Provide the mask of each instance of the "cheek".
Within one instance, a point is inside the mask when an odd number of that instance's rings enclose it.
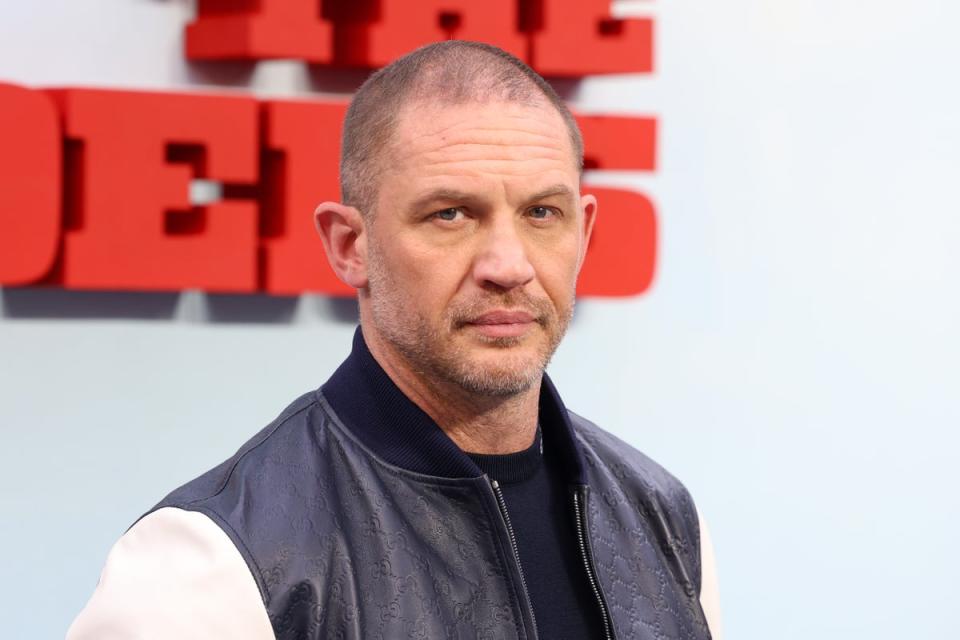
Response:
[[[549,245],[535,250],[534,264],[539,278],[547,292],[553,297],[557,295],[569,297],[576,280],[579,255],[579,244],[574,240],[558,243],[553,243]]]
[[[440,248],[423,243],[409,242],[401,242],[399,237],[390,254],[389,261],[384,266],[391,271],[392,279],[398,291],[410,301],[410,305],[423,315],[440,315],[457,294],[470,268],[469,252],[465,247]]]

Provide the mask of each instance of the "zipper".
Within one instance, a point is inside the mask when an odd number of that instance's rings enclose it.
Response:
[[[488,479],[495,495],[497,504],[507,530],[513,554],[519,573],[521,585],[529,610],[530,616],[534,629],[533,638],[537,635],[535,615],[533,609],[520,559],[515,535],[500,486],[497,480]]]
[[[693,598],[696,594],[696,590],[683,561],[680,557],[678,551],[678,544],[670,532],[671,530],[659,508],[651,508],[651,510],[657,518],[657,522],[666,541],[662,547],[662,551],[669,556],[670,561],[679,574],[680,581],[687,596]]]
[[[595,570],[586,535],[587,524],[585,508],[581,508],[581,490],[585,498],[587,489],[585,486],[580,489],[573,489],[573,502],[575,514],[577,538],[584,565],[590,585],[599,607],[604,627],[604,637],[608,640],[615,640],[609,614]]]

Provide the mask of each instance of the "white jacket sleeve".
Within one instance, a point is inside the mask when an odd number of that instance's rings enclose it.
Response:
[[[700,600],[713,640],[722,640],[722,629],[720,611],[719,593],[715,555],[713,546],[709,531],[702,516],[698,511],[700,535],[701,567],[701,585]]]
[[[223,639],[238,640],[274,640],[274,635],[256,583],[243,558],[231,540],[217,524],[203,514],[169,507],[157,510],[141,519],[112,547],[92,598],[67,631],[67,640],[201,640]]]

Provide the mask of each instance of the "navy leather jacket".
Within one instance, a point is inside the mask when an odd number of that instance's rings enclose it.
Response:
[[[504,505],[496,487],[455,444],[399,391],[369,353],[358,330],[352,354],[322,389],[302,396],[228,460],[170,494],[153,509],[170,506],[201,512],[217,522],[240,550],[257,584],[277,639],[378,638],[537,638],[536,626]],[[581,554],[604,624],[600,637],[670,640],[700,640],[711,638],[699,600],[700,565],[698,519],[691,498],[680,482],[644,455],[564,407],[551,382],[545,376],[540,406],[541,429],[561,447]]]

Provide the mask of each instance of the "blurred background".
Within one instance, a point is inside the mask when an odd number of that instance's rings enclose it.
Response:
[[[561,86],[575,109],[659,117],[657,172],[596,172],[589,182],[638,189],[654,199],[660,230],[656,277],[649,291],[629,299],[584,299],[550,370],[568,405],[657,459],[687,484],[710,524],[717,550],[726,637],[737,640],[946,638],[956,634],[958,490],[960,315],[958,242],[960,238],[960,75],[959,4],[935,0],[747,0],[614,1],[615,16],[653,16],[656,21],[656,73],[594,77]],[[356,318],[353,302],[328,298],[64,291],[29,287],[0,289],[0,535],[7,553],[0,593],[0,638],[60,638],[92,592],[109,548],[135,519],[172,489],[227,457],[299,393],[320,386],[347,353]],[[262,96],[320,96],[301,62],[263,62],[252,68],[187,62],[182,54],[184,25],[193,18],[194,2],[183,0],[46,0],[24,3],[2,0],[0,4],[0,81],[36,87],[78,86],[173,90],[229,88]],[[339,82],[348,88],[364,77],[347,75]]]

